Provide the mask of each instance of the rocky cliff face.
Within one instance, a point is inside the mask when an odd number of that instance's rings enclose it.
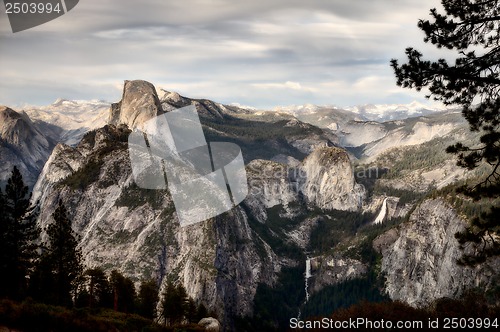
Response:
[[[218,310],[221,316],[245,315],[252,313],[252,301],[258,282],[273,283],[275,270],[280,268],[276,261],[276,256],[264,243],[254,238],[243,209],[237,208],[212,220],[186,227],[180,227],[170,195],[166,190],[153,191],[140,189],[133,182],[126,143],[129,130],[124,126],[109,125],[86,135],[76,148],[58,145],[46,166],[35,188],[36,196],[41,202],[40,224],[45,225],[51,221],[51,216],[60,198],[67,206],[75,229],[81,236],[81,245],[87,267],[101,266],[108,270],[117,269],[136,280],[152,277],[162,281],[167,274],[184,284],[189,295]],[[257,256],[258,246],[261,254]]]
[[[46,166],[40,180],[35,188],[35,196],[41,200],[42,208],[41,225],[48,223],[59,199],[66,203],[73,220],[75,229],[82,235],[82,247],[87,267],[103,266],[109,269],[117,268],[137,280],[147,277],[162,278],[169,274],[183,283],[189,295],[204,302],[209,307],[220,308],[222,316],[247,315],[252,313],[253,296],[259,283],[273,284],[283,263],[267,243],[261,240],[251,229],[246,212],[239,207],[213,220],[187,227],[179,226],[170,196],[166,191],[151,192],[134,186],[124,139],[125,127],[108,126],[87,135],[77,147],[58,145]],[[266,207],[284,203],[296,197],[296,193],[285,188],[283,192],[271,183],[266,183],[262,196],[256,196],[266,219]]]
[[[287,165],[271,161],[259,159],[260,160],[254,160],[246,166],[249,189],[249,194],[244,202],[253,210],[253,216],[263,223],[268,219],[266,209],[279,205],[283,205],[284,209],[290,213],[293,213],[290,204],[299,200],[299,193],[297,183],[291,176],[291,170]]]
[[[43,134],[43,130],[37,125],[24,113],[19,113],[5,106],[0,106],[0,156],[2,157],[0,161],[0,183],[4,181],[10,176],[13,166],[17,166],[20,170],[24,177],[25,181],[29,186],[33,186],[35,182],[50,154],[55,144],[51,137]]]
[[[478,286],[489,287],[493,276],[500,267],[500,259],[492,260],[474,268],[458,265],[456,261],[461,257],[462,252],[453,234],[464,229],[466,222],[442,199],[428,199],[418,206],[411,215],[409,221],[400,225],[397,229],[393,229],[378,237],[374,242],[374,247],[382,253],[382,272],[386,274],[386,290],[391,299],[406,302],[413,306],[424,306],[441,297],[458,297],[464,290]]]

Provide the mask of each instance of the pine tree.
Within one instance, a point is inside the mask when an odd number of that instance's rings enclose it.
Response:
[[[208,311],[206,307],[205,307],[203,303],[199,303],[198,307],[197,305],[196,316],[196,322],[197,322],[203,318],[205,318],[209,316]]]
[[[140,286],[138,298],[138,304],[139,308],[138,313],[143,316],[147,318],[152,319],[155,317],[156,307],[158,300],[158,286],[155,280],[150,280],[148,281],[143,281]]]
[[[186,315],[188,310],[189,300],[185,288],[181,285],[176,286],[170,281],[168,281],[162,295],[162,307],[161,316],[163,316],[165,325],[169,325],[178,324],[182,322]]]
[[[39,236],[39,230],[36,224],[36,220],[38,215],[38,207],[30,205],[31,194],[29,194],[27,185],[25,186],[20,172],[15,166],[5,188],[5,194],[0,193],[0,274],[3,280],[0,284],[0,296],[7,296],[18,299],[22,297],[26,294],[28,278],[37,257],[37,240]]]
[[[442,58],[435,61],[423,60],[423,54],[412,48],[406,48],[407,63],[400,65],[396,59],[390,60],[399,86],[419,91],[423,88],[428,88],[429,93],[426,97],[440,101],[447,105],[459,105],[462,109],[462,113],[470,125],[470,129],[481,133],[480,143],[476,146],[467,146],[471,143],[460,142],[447,148],[447,152],[458,155],[458,166],[471,170],[477,168],[482,162],[492,166],[487,176],[472,187],[465,186],[461,188],[462,192],[476,199],[483,197],[498,197],[500,193],[500,39],[500,0],[441,0],[445,13],[441,13],[435,8],[430,11],[433,20],[419,20],[418,27],[425,32],[424,42],[429,42],[439,48],[446,48],[456,52],[456,58],[453,64]],[[498,208],[493,208],[490,212],[474,220],[466,231],[456,235],[462,244],[473,242],[479,244],[479,252],[470,256],[464,255],[465,261],[471,264],[483,261],[490,256],[500,255],[500,220]]]
[[[202,318],[198,319],[197,311],[197,307],[195,301],[191,298],[189,298],[187,302],[186,311],[186,318],[189,323],[197,323]]]
[[[54,220],[47,228],[48,241],[45,246],[45,251],[42,256],[36,275],[37,289],[38,293],[44,301],[59,305],[68,306],[72,306],[75,294],[82,271],[82,256],[81,251],[78,247],[78,238],[71,226],[71,222],[67,215],[67,211],[61,199],[56,209],[52,216]]]
[[[78,293],[78,301],[79,306],[86,306],[91,308],[96,307],[112,307],[112,291],[111,286],[105,273],[101,268],[93,268],[85,271],[82,276],[83,282],[81,283],[83,287]]]
[[[110,284],[112,289],[113,297],[113,306],[115,311],[119,311],[129,313],[133,312],[135,308],[136,293],[134,284],[131,279],[124,276],[119,272],[113,269],[110,276]]]

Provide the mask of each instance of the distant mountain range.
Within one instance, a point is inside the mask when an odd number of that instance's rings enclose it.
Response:
[[[437,105],[429,106],[415,101],[409,104],[381,104],[377,105],[371,104],[341,108],[333,106],[321,106],[309,104],[276,107],[269,111],[287,113],[297,117],[304,117],[308,115],[331,113],[341,114],[349,120],[385,122],[395,120],[401,120],[414,117],[424,116],[457,109]],[[67,131],[91,130],[102,126],[106,123],[111,102],[100,100],[74,100],[58,99],[53,103],[46,106],[25,106],[22,110],[28,114],[33,121],[43,121],[61,128]],[[251,107],[246,107],[235,103],[228,106],[238,109],[257,112],[262,111]],[[175,93],[160,89],[158,94],[160,99],[170,95],[179,95]],[[70,144],[78,143],[76,137],[69,135]]]
[[[407,119],[407,118],[423,116],[434,114],[438,112],[443,112],[452,110],[456,110],[456,107],[447,107],[443,105],[435,104],[430,106],[415,101],[408,104],[367,104],[341,108],[334,106],[321,106],[309,104],[303,105],[296,105],[276,107],[272,110],[277,111],[286,112],[298,117],[318,113],[324,113],[333,112],[344,113],[344,111],[352,113],[353,119],[360,121],[373,121],[382,122]]]

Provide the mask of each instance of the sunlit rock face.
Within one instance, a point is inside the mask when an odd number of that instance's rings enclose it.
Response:
[[[252,207],[255,216],[262,221],[266,221],[265,209],[278,205],[282,205],[289,216],[297,214],[293,207],[301,203],[306,203],[311,208],[318,208],[326,210],[346,210],[355,211],[360,209],[365,195],[365,188],[355,182],[354,175],[348,155],[345,150],[334,147],[320,147],[315,150],[301,163],[289,165],[267,160],[255,160],[248,164],[247,171],[250,191],[246,203]]]
[[[139,80],[135,80],[131,81],[125,81],[124,86],[122,99],[120,102],[112,104],[108,123],[116,125],[121,124],[127,125],[130,129],[134,129],[143,123],[163,113],[162,107],[155,88],[151,83]]]
[[[302,164],[302,168],[305,175],[305,181],[303,185],[302,192],[308,201],[318,207],[324,209],[355,210],[360,209],[365,193],[364,187],[355,182],[353,170],[348,155],[345,150],[334,147],[323,147],[316,150],[307,157]]]

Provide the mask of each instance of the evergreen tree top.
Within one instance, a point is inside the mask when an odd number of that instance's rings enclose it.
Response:
[[[441,0],[444,14],[434,8],[430,10],[431,20],[419,20],[418,27],[425,32],[424,42],[429,42],[439,48],[446,48],[457,52],[454,64],[442,58],[434,61],[423,59],[423,54],[411,47],[406,49],[407,62],[400,65],[397,59],[392,59],[391,63],[399,86],[419,91],[425,87],[428,91],[427,96],[448,105],[458,105],[462,107],[462,114],[468,122],[471,130],[481,132],[480,143],[460,142],[447,148],[446,152],[456,154],[458,158],[457,165],[470,170],[477,168],[482,162],[491,166],[489,174],[475,185],[471,187],[465,186],[459,191],[477,199],[484,197],[498,197],[500,193],[500,7],[500,0]],[[489,213],[475,220],[465,234],[457,235],[463,243],[468,242],[482,243],[483,249],[479,256],[492,256],[500,254],[500,219],[497,214],[499,210],[495,208]]]

